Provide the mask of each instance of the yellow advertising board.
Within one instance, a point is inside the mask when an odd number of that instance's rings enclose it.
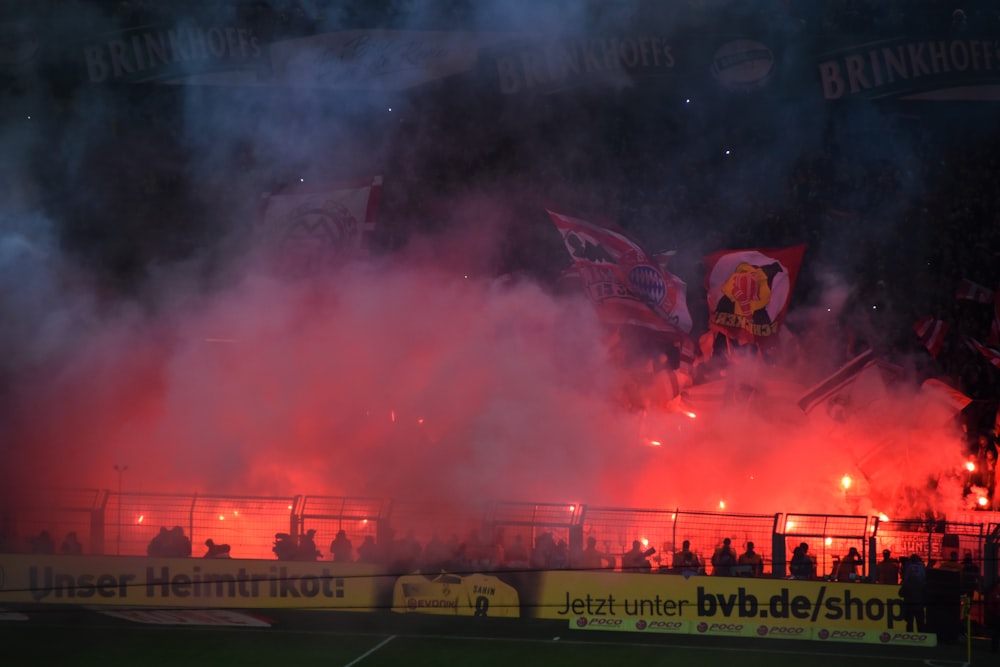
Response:
[[[380,574],[377,567],[365,564],[221,559],[170,559],[139,557],[5,555],[0,556],[0,603],[71,604],[91,605],[222,608],[318,608],[348,611],[370,611],[376,608]]]
[[[688,622],[694,631],[703,626],[705,632],[759,635],[759,627],[779,636],[800,635],[794,628],[811,629],[825,627],[846,630],[899,633],[906,633],[902,602],[897,587],[877,584],[697,576],[689,577],[643,573],[621,573],[556,571],[543,574],[538,583],[536,607],[538,617],[571,620],[581,618]]]

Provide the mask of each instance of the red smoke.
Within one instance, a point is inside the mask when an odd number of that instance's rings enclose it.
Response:
[[[603,332],[584,298],[555,297],[528,281],[502,286],[429,262],[394,259],[349,265],[313,280],[285,282],[252,272],[232,288],[207,295],[178,292],[154,316],[124,311],[78,328],[78,334],[20,384],[12,426],[13,485],[21,492],[52,486],[116,488],[115,464],[128,465],[127,490],[187,493],[353,495],[463,503],[489,499],[708,510],[743,512],[884,512],[894,517],[956,507],[961,495],[948,471],[961,465],[961,439],[943,427],[915,429],[913,395],[880,395],[878,413],[862,413],[847,424],[802,413],[794,403],[803,381],[788,368],[763,367],[753,360],[732,366],[721,384],[693,388],[687,402],[658,406],[644,414],[626,410],[619,400],[622,371],[608,354]],[[857,482],[847,494],[839,481],[847,473]]]

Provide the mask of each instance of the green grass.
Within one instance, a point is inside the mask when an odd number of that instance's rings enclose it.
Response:
[[[369,633],[345,631],[340,628],[299,630],[286,628],[213,628],[116,624],[87,627],[55,623],[7,622],[0,624],[0,643],[5,667],[56,665],[115,667],[206,666],[229,667],[314,665],[364,667],[429,666],[522,667],[571,665],[581,667],[632,664],[647,667],[686,665],[738,665],[742,667],[845,667],[915,667],[926,664],[959,665],[966,661],[965,646],[956,645],[925,649],[839,644],[816,644],[770,640],[697,641],[708,638],[680,637],[646,643],[649,639],[565,630],[559,638],[536,638]],[[992,662],[987,646],[978,645],[973,663],[986,665]]]

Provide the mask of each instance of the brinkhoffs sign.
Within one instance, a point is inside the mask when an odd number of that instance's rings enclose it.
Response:
[[[635,573],[572,571],[502,571],[397,575],[377,565],[351,563],[90,556],[49,556],[0,554],[0,605],[14,609],[46,605],[79,605],[120,609],[159,608],[254,610],[288,608],[377,613],[388,608],[394,613],[563,620],[571,629],[732,636],[755,636],[764,638],[930,645],[937,643],[935,634],[908,631],[897,587],[874,584]]]

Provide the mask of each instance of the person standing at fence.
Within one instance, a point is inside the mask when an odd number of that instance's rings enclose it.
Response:
[[[923,561],[918,554],[913,553],[910,557],[902,572],[902,584],[899,590],[899,594],[903,600],[903,611],[907,632],[925,632],[926,622],[925,602],[926,598],[926,568]]]
[[[685,539],[682,543],[682,549],[674,554],[672,561],[673,570],[686,575],[693,574],[698,574],[701,568],[700,560],[696,554],[690,550],[690,541]]]
[[[851,547],[846,555],[841,560],[837,572],[837,580],[841,582],[845,582],[856,581],[858,574],[858,569],[861,565],[862,559],[856,547]]]
[[[83,554],[83,545],[78,539],[75,531],[70,531],[65,537],[60,547],[60,553],[68,555],[79,555]]]
[[[973,559],[972,551],[966,550],[961,563],[960,580],[960,585],[962,594],[971,597],[979,590],[980,584],[980,571],[979,567]]]
[[[308,529],[305,534],[300,537],[295,560],[304,561],[314,561],[322,556],[316,545],[314,537],[316,533],[316,529]]]
[[[793,550],[793,555],[790,564],[790,574],[793,579],[814,579],[816,575],[816,565],[808,553],[809,548],[807,543],[803,542]]]
[[[712,574],[715,576],[733,576],[733,569],[737,564],[737,558],[731,546],[731,539],[727,537],[723,541],[723,545],[714,552],[711,561],[713,568]]]
[[[763,575],[763,559],[754,549],[755,546],[753,542],[747,542],[746,549],[744,553],[739,556],[738,561],[737,572],[739,576],[759,577]]]
[[[205,545],[207,549],[203,557],[206,558],[224,559],[231,558],[231,546],[228,544],[216,544],[213,539],[210,538],[205,540]]]
[[[345,530],[341,529],[337,533],[330,545],[330,550],[333,561],[343,563],[352,561],[353,553],[353,546],[351,541],[347,536]]]
[[[890,549],[885,549],[882,553],[883,559],[877,563],[877,582],[881,584],[898,585],[899,583],[900,564],[898,560],[892,556]]]
[[[651,547],[643,551],[643,544],[638,540],[634,540],[631,549],[623,554],[622,559],[622,571],[640,571],[647,572],[651,570],[651,564],[648,558],[654,554],[656,550]]]

